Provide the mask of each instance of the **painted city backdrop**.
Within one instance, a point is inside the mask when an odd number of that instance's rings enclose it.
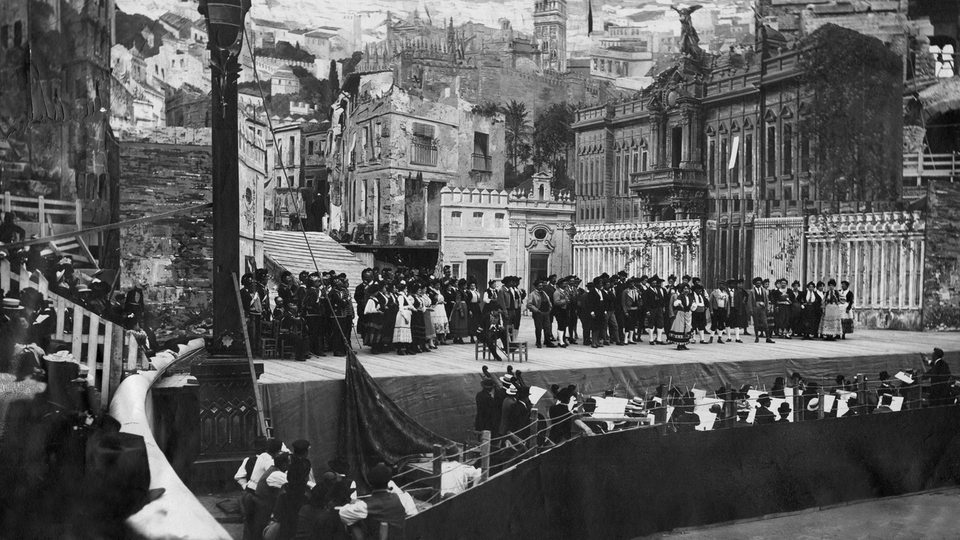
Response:
[[[375,0],[355,2],[274,0],[254,2],[245,20],[245,44],[239,55],[239,163],[242,268],[291,269],[303,258],[300,229],[314,235],[325,263],[338,268],[402,265],[442,267],[480,282],[517,274],[526,285],[536,276],[626,271],[695,274],[711,280],[756,276],[796,279],[850,278],[862,301],[861,324],[893,328],[957,328],[960,276],[949,189],[958,167],[957,15],[931,1],[812,2],[807,0],[715,1],[689,5],[660,1],[520,0],[484,1]],[[51,234],[131,219],[211,201],[211,90],[207,28],[195,1],[71,0],[13,0],[0,5],[3,92],[0,96],[0,193],[30,234]],[[173,331],[210,320],[210,221],[202,212],[82,236],[74,255],[120,272],[120,287],[147,281],[163,328]]]

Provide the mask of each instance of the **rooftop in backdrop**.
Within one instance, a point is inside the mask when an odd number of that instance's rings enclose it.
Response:
[[[309,243],[304,242],[304,233],[299,231],[264,231],[264,259],[267,267],[273,266],[277,269],[289,271],[295,275],[304,270],[309,272],[334,270],[346,274],[352,285],[360,283],[362,270],[366,267],[350,252],[325,233],[321,232],[305,232]]]

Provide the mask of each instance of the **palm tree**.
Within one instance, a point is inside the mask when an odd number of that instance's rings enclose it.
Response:
[[[502,109],[505,119],[505,140],[507,157],[515,172],[519,165],[525,162],[529,159],[531,151],[530,140],[532,128],[528,118],[528,113],[525,103],[512,100]]]

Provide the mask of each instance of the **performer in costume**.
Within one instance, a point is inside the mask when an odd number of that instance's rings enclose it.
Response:
[[[397,313],[395,318],[392,342],[396,347],[397,355],[414,354],[415,350],[413,346],[411,330],[412,306],[411,298],[407,296],[406,285],[405,281],[400,281],[396,286]]]
[[[468,295],[465,279],[460,279],[456,288],[452,289],[452,293],[445,296],[449,303],[452,299],[453,308],[450,313],[450,331],[455,344],[464,344],[464,338],[470,337],[469,317],[469,313],[466,299]]]
[[[841,297],[840,293],[836,289],[836,280],[830,278],[824,297],[824,313],[821,332],[827,340],[831,341],[841,337],[843,333],[841,320],[845,313],[846,303]]]
[[[686,345],[690,339],[692,331],[692,312],[697,306],[693,297],[690,293],[688,287],[685,283],[681,283],[675,286],[676,291],[673,302],[674,319],[672,324],[668,333],[668,339],[672,342],[677,344],[677,350],[688,350]]]
[[[478,330],[482,328],[482,297],[480,293],[477,289],[477,282],[471,277],[466,293],[465,300],[467,307],[468,323],[469,327],[470,343],[474,343]]]

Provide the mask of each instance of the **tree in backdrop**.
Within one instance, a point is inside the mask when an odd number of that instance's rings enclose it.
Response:
[[[314,106],[315,112],[308,117],[320,121],[327,120],[334,96],[330,82],[326,80],[319,80],[307,70],[299,66],[294,66],[290,69],[300,82],[300,92],[293,94],[280,94],[274,95],[270,94],[269,82],[266,83],[266,93],[265,108],[268,114],[272,116],[286,117],[290,115],[290,103],[294,101],[308,103]],[[256,88],[255,82],[251,87]]]
[[[334,95],[338,95],[340,91],[340,84],[336,60],[331,60],[330,63],[328,79],[331,89]]]
[[[514,187],[531,176],[533,172],[529,174],[526,166],[532,154],[531,139],[532,132],[529,117],[525,103],[512,100],[500,108],[505,120],[505,144],[506,148],[505,185],[508,188]]]
[[[816,134],[816,170],[812,174],[817,199],[831,202],[837,210],[841,201],[862,201],[869,211],[874,202],[898,200],[902,190],[902,157],[903,91],[901,58],[879,40],[832,24],[826,24],[808,37],[803,45],[800,61],[804,85],[812,97],[806,114],[801,116],[801,134]],[[851,51],[856,51],[855,58],[851,56]]]
[[[356,71],[356,68],[363,59],[363,53],[359,51],[356,51],[352,53],[351,57],[341,60],[342,65],[343,63],[343,68],[342,72],[344,77],[347,75]]]
[[[533,138],[533,162],[536,167],[548,166],[554,172],[554,181],[558,187],[568,187],[571,183],[567,173],[567,156],[570,148],[574,145],[575,135],[572,126],[575,119],[575,109],[565,101],[549,106],[538,115],[534,123]]]

